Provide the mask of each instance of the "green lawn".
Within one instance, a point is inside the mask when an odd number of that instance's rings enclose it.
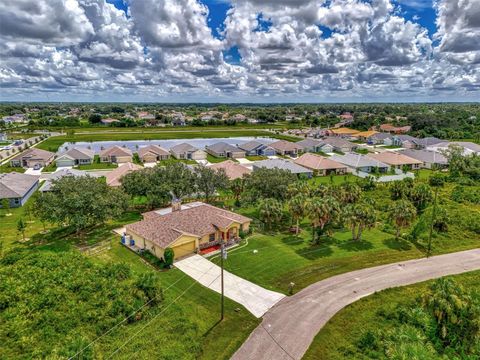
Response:
[[[337,185],[347,181],[352,182],[356,181],[359,178],[351,174],[348,174],[344,175],[335,175],[331,177],[329,176],[322,176],[314,177],[308,180],[310,182],[314,184],[330,184],[333,180],[333,184]]]
[[[98,170],[105,169],[113,169],[118,167],[118,164],[105,162],[100,162],[99,159],[98,155],[95,155],[94,161],[90,164],[84,165],[79,165],[76,167],[80,170],[93,170],[100,169]]]
[[[416,301],[435,280],[404,287],[393,288],[382,291],[362,299],[348,306],[335,315],[322,329],[315,338],[303,359],[308,360],[320,359],[325,360],[337,360],[349,358],[363,358],[360,353],[355,353],[359,339],[368,331],[376,331],[380,329],[396,329],[399,325],[394,319],[390,319],[384,314],[389,314],[399,306],[406,306]],[[480,284],[478,280],[480,276],[480,271],[477,271],[450,277],[465,288],[480,291]]]
[[[6,173],[13,172],[24,173],[25,171],[26,170],[22,167],[11,167],[9,162],[8,164],[1,165],[0,168],[0,173]]]
[[[268,157],[266,156],[262,156],[256,155],[258,156],[246,156],[246,160],[247,159],[251,161],[259,161],[268,159]]]
[[[216,157],[210,154],[207,154],[207,161],[211,163],[219,163],[223,162],[227,160],[234,160],[232,159],[223,158],[219,157]]]

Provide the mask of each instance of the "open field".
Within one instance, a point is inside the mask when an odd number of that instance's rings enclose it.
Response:
[[[348,358],[357,358],[362,355],[356,352],[360,339],[364,333],[388,329],[393,330],[398,329],[399,323],[394,319],[389,319],[387,315],[391,313],[400,306],[407,306],[415,302],[427,289],[435,280],[413,285],[385,290],[362,299],[341,310],[326,324],[315,338],[304,358],[308,360],[320,359],[329,360],[337,360]],[[478,280],[480,276],[480,271],[447,277],[453,279],[465,288],[480,291],[480,284]]]
[[[83,142],[106,141],[150,140],[186,139],[203,138],[241,137],[253,136],[251,137],[273,137],[281,139],[298,140],[298,138],[294,138],[265,131],[252,129],[238,129],[235,128],[226,130],[216,130],[202,129],[194,131],[174,130],[157,130],[156,132],[150,131],[140,131],[110,132],[106,131],[97,133],[92,133],[56,136],[51,137],[39,145],[38,147],[45,150],[53,151],[57,151],[60,146],[66,142]]]

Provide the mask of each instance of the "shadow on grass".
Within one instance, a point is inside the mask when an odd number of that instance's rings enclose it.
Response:
[[[331,247],[335,242],[335,240],[330,238],[325,237],[325,238],[320,239],[319,243],[311,246],[296,250],[297,254],[307,259],[312,260],[331,256],[334,253]]]
[[[412,246],[411,242],[408,241],[403,239],[396,239],[394,237],[383,240],[383,244],[384,244],[389,248],[395,250],[402,251],[406,251],[411,250]]]
[[[350,240],[347,242],[342,243],[338,245],[338,247],[344,250],[351,251],[363,251],[371,249],[374,247],[372,243],[366,240],[362,239],[357,241]]]
[[[285,245],[294,246],[304,243],[305,241],[304,239],[300,237],[296,237],[295,235],[289,235],[288,236],[284,236],[281,240]]]

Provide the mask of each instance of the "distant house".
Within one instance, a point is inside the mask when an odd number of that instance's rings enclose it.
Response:
[[[296,143],[284,140],[280,140],[270,144],[269,146],[275,150],[278,155],[282,155],[283,156],[287,155],[292,157],[296,157],[297,155],[303,151],[303,147],[301,145],[297,145]]]
[[[6,124],[22,123],[27,121],[27,119],[25,115],[23,114],[13,114],[15,115],[8,116],[4,116],[2,119],[5,123]]]
[[[411,129],[411,126],[406,126],[398,127],[394,126],[391,124],[384,124],[380,125],[380,130],[386,132],[388,132],[394,134],[404,134],[408,133]]]
[[[411,141],[415,144],[415,148],[420,149],[424,149],[430,146],[433,146],[440,143],[444,142],[446,141],[435,137],[425,137],[427,138],[422,138],[418,139],[416,138],[413,140]]]
[[[157,145],[148,145],[148,146],[140,148],[138,151],[139,158],[140,158],[142,162],[147,163],[152,163],[163,160],[166,160],[170,158],[170,152],[167,150]]]
[[[356,136],[356,134],[360,133],[361,132],[357,130],[344,127],[340,127],[340,128],[333,129],[329,129],[328,133],[332,136],[344,137],[348,138]]]
[[[30,168],[39,167],[45,167],[53,161],[55,154],[51,152],[44,150],[36,148],[29,148],[16,156],[10,160],[11,167],[26,167]]]
[[[468,155],[475,154],[480,155],[480,145],[470,142],[453,141],[455,142],[446,142],[438,143],[434,145],[430,146],[427,146],[427,150],[430,150],[438,152],[443,152],[449,149],[450,146],[458,146],[463,149],[463,153],[464,155]]]
[[[119,164],[123,163],[132,162],[133,158],[133,154],[131,150],[127,148],[124,148],[116,145],[105,149],[101,151],[99,155],[100,161],[103,162],[115,163]]]
[[[241,158],[245,157],[246,153],[245,151],[237,147],[224,142],[219,142],[205,147],[207,153],[216,157],[227,158]]]
[[[73,166],[82,165],[92,164],[94,159],[94,151],[89,149],[83,148],[73,148],[59,155],[58,156],[55,161],[57,167],[69,167]]]
[[[106,174],[106,184],[112,187],[116,187],[121,186],[121,181],[120,181],[123,176],[131,172],[141,170],[143,169],[143,167],[130,162],[128,162],[123,164],[111,171]]]
[[[375,160],[377,160],[386,164],[393,168],[402,170],[404,166],[408,167],[409,169],[414,170],[419,169],[423,162],[400,153],[389,151],[384,151],[386,152],[375,154],[368,154],[367,156]]]
[[[329,147],[331,147],[331,146],[318,139],[307,138],[305,139],[300,141],[296,143],[296,144],[301,146],[305,152],[317,152],[321,151],[326,152],[330,152],[334,149]],[[324,147],[327,146],[327,148]]]
[[[202,160],[206,159],[207,155],[205,151],[199,149],[187,143],[181,143],[170,148],[170,151],[173,157],[177,159],[194,160]]]
[[[294,174],[299,175],[304,175],[310,178],[313,174],[312,170],[297,164],[292,161],[285,159],[267,159],[269,160],[264,160],[253,163],[253,172],[261,168],[273,169],[277,168],[282,170],[286,170]]]
[[[137,117],[142,120],[153,120],[155,119],[155,115],[148,113],[150,112],[140,111],[142,112],[138,112]]]
[[[251,173],[253,171],[252,170],[240,164],[230,160],[229,160],[213,164],[209,166],[211,168],[217,170],[224,170],[227,176],[230,180],[234,180],[238,178],[241,178],[246,175]]]
[[[341,152],[345,153],[353,151],[358,148],[358,145],[347,140],[341,138],[333,137],[328,137],[322,140],[322,141],[326,144],[330,145],[333,149],[335,151]]]
[[[7,141],[8,139],[8,137],[6,133],[0,133],[0,141]]]
[[[415,148],[416,147],[416,143],[419,139],[416,138],[408,135],[395,135],[390,138],[388,138],[384,140],[384,144],[387,146],[397,146],[409,149]]]
[[[49,174],[42,185],[39,190],[41,192],[47,192],[52,190],[52,181],[57,180],[67,176],[78,177],[89,176],[96,177],[100,177],[99,175],[95,175],[95,174],[84,171],[73,169],[64,168],[59,170],[58,170],[51,174]]]
[[[296,164],[304,167],[309,169],[313,171],[315,176],[324,176],[332,174],[345,174],[347,171],[347,167],[343,164],[337,162],[325,157],[315,154],[309,153],[305,153],[298,158],[294,161]]]
[[[126,226],[126,237],[123,241],[132,246],[149,251],[157,257],[162,258],[166,248],[172,248],[175,259],[190,255],[203,249],[216,246],[222,241],[229,243],[237,241],[241,233],[249,230],[251,219],[241,215],[207,204],[197,202],[189,204],[181,205],[176,203],[170,208],[153,211],[144,214],[144,220]]]
[[[404,149],[401,153],[407,156],[422,162],[421,168],[425,168],[430,169],[434,167],[439,168],[444,168],[448,166],[448,159],[442,154],[431,150],[417,149]]]
[[[258,141],[253,140],[246,143],[238,145],[240,149],[244,150],[247,156],[272,156],[276,155],[276,151],[271,146],[267,145],[266,145]]]
[[[367,144],[372,145],[384,145],[386,139],[391,139],[393,135],[387,132],[377,132],[377,133],[371,136],[367,139]]]
[[[348,153],[344,155],[334,155],[329,158],[334,161],[341,163],[345,165],[353,172],[359,171],[367,173],[371,173],[377,170],[381,173],[387,172],[389,168],[389,165],[377,160],[371,158],[364,155],[353,153]]]
[[[372,130],[368,130],[370,131],[365,131],[357,133],[353,136],[359,140],[367,142],[373,136],[377,134],[379,134],[379,132]]]
[[[23,174],[15,172],[7,173],[0,174],[0,199],[8,199],[10,208],[23,206],[38,187],[39,183],[39,177],[37,176]]]
[[[103,119],[102,118],[101,123],[105,125],[110,125],[116,123],[120,123],[120,121],[116,119],[110,118],[105,118],[107,119]]]
[[[353,115],[349,112],[345,112],[338,117],[340,117],[342,121],[345,125],[350,123],[354,121],[354,119]]]

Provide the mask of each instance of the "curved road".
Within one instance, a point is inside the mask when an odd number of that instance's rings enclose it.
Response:
[[[232,358],[236,360],[275,359],[301,359],[307,350],[313,339],[320,330],[334,314],[349,304],[378,291],[393,287],[403,286],[439,277],[480,269],[480,249],[466,251],[408,261],[364,269],[332,277],[313,284],[294,295],[283,299],[272,308],[264,315],[262,323],[258,326]]]

